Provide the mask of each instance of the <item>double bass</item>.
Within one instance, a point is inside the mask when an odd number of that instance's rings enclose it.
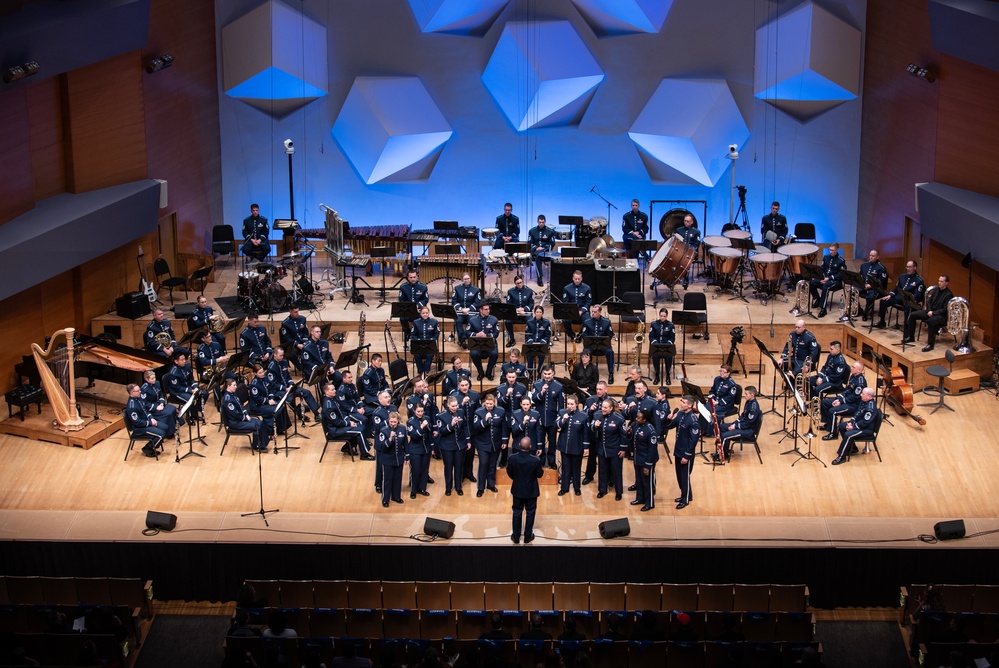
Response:
[[[910,417],[922,426],[926,424],[926,419],[912,413],[914,392],[911,384],[906,383],[904,371],[899,366],[889,367],[883,367],[883,384],[887,401],[891,404],[898,414]]]

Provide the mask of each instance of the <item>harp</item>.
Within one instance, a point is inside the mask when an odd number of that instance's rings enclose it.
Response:
[[[64,432],[83,430],[84,421],[77,412],[75,396],[74,359],[74,327],[55,331],[51,337],[48,346],[44,350],[36,344],[31,344],[32,351],[47,398],[54,411],[56,427]]]

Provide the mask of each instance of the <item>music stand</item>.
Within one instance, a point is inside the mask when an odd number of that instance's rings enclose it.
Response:
[[[660,356],[658,357],[668,356],[674,359],[676,352],[675,344],[671,343],[667,343],[659,344],[655,343],[650,345],[647,355],[650,362],[650,371],[651,369],[651,360],[653,356]],[[665,369],[666,375],[672,377],[672,369],[670,368]],[[657,370],[656,376],[662,379]],[[637,364],[641,365],[641,360],[639,359]]]
[[[824,278],[821,265],[802,263],[800,265],[802,279],[808,281],[810,286],[811,280],[818,280],[820,281]],[[812,301],[811,290],[809,286],[809,294],[807,304],[808,309],[806,313],[796,315],[807,315],[813,318],[818,319],[811,311],[811,305]]]
[[[490,315],[495,316],[500,323],[502,323],[503,341],[502,355],[505,357],[506,351],[505,321],[509,320],[519,324],[521,321],[526,322],[526,318],[522,316],[518,316],[516,312],[516,307],[512,304],[499,302],[501,303],[490,303]]]
[[[294,383],[289,385],[281,399],[276,403],[274,415],[275,423],[275,443],[274,454],[278,454],[277,433],[276,435],[278,415],[283,411],[288,399],[296,385]],[[290,449],[300,449],[296,446],[289,446],[288,443],[289,436],[286,428],[285,432],[284,447],[286,458]],[[307,439],[304,435],[298,435]]]
[[[705,407],[709,407],[708,399],[705,396],[701,387],[685,380],[681,380],[681,389],[683,395],[693,395],[697,401]],[[700,448],[697,454],[704,458],[707,463],[711,463],[707,453],[704,448],[703,429],[699,442]],[[699,412],[695,405],[695,411],[702,417]]]
[[[434,231],[456,232],[459,228],[459,222],[455,220],[436,220],[432,222]]]
[[[651,239],[644,239],[642,240],[636,240],[632,241],[631,248],[638,256],[640,262],[644,262],[647,269],[649,257],[644,254],[650,252],[653,257],[660,247],[659,242]],[[642,278],[642,289],[643,295],[645,290],[645,271],[641,272]]]
[[[674,325],[679,325],[683,326],[681,361],[682,364],[686,364],[685,356],[686,338],[686,326],[699,326],[700,324],[698,313],[693,311],[673,311],[673,321]],[[692,362],[689,364],[693,365],[696,363]]]
[[[579,406],[578,407],[581,411],[583,401],[590,396],[587,391],[570,378],[557,377],[554,379],[563,385],[563,397],[567,397],[570,395],[574,395],[577,397]]]
[[[433,386],[436,390],[437,386],[440,382],[447,374],[447,370],[441,370],[443,371],[436,372],[429,375],[425,380],[429,386]]]
[[[622,318],[626,316],[634,316],[636,312],[633,308],[630,302],[614,299],[605,301],[609,315],[614,315],[619,316],[617,361],[616,368],[620,368],[621,364],[621,343],[623,338],[623,333]]]
[[[756,246],[751,238],[730,238],[731,247],[739,250],[743,253],[738,266],[738,286],[737,290],[729,300],[733,300],[738,299],[748,303],[748,299],[743,296],[744,286],[744,276],[746,269],[746,263],[749,252],[755,250]]]
[[[202,297],[204,293],[204,288],[208,277],[214,268],[213,264],[207,266],[198,268],[193,272],[188,280],[188,283],[192,283],[196,281],[201,281],[202,283],[200,290]]]
[[[540,343],[525,343],[522,347],[521,354],[525,361],[540,357],[545,360],[550,354],[550,344]],[[538,373],[538,369],[531,369],[528,365],[528,371],[532,374],[532,379]]]
[[[574,302],[568,303],[553,303],[553,318],[563,322],[568,321],[570,324],[582,326],[582,322],[579,311],[578,305]],[[567,350],[568,336],[563,337],[564,357],[567,355]]]
[[[504,249],[507,253],[509,258],[511,256],[530,254],[530,244],[526,242],[521,242],[511,242],[504,245]],[[519,272],[520,267],[518,258],[514,258],[516,270]]]
[[[497,349],[496,340],[490,336],[476,337],[478,336],[469,336],[466,341],[468,351],[477,351],[481,354],[487,355]],[[482,389],[482,379],[480,376],[479,383],[480,394]]]
[[[222,333],[224,338],[229,332],[234,332],[234,341],[233,346],[237,351],[239,348],[239,336],[237,332],[242,326],[246,319],[246,315],[230,320],[225,327]]]
[[[394,248],[390,246],[373,246],[370,250],[370,255],[372,259],[378,258],[381,269],[381,287],[378,289],[380,293],[380,300],[376,308],[384,304],[388,303],[385,274],[386,268],[386,263],[385,258],[394,257]]]
[[[189,435],[189,451],[182,456],[177,456],[175,461],[178,462],[192,455],[204,458],[204,455],[193,451],[193,443],[195,439],[207,446],[207,442],[203,438],[200,433],[200,421],[198,424],[198,437],[192,435],[192,427],[191,423],[195,418],[187,420]],[[199,390],[191,394],[191,396],[182,406],[178,407],[177,416],[178,420],[182,419],[193,405],[200,391]]]
[[[432,355],[436,356],[439,352],[438,345],[436,340],[424,340],[410,339],[410,352],[414,355],[414,359],[418,356]]]
[[[850,311],[850,301],[847,286],[856,288],[858,292],[857,298],[859,311],[860,307],[860,303],[861,293],[865,291],[865,284],[863,276],[858,272],[849,271],[845,269],[841,271],[841,281],[844,287],[843,288],[845,308],[843,315],[839,318],[839,322],[848,322],[851,326],[856,327]]]
[[[419,318],[419,308],[415,302],[391,302],[391,319],[400,321],[405,320],[414,321]],[[408,338],[406,334],[406,328],[403,329],[404,337],[404,358],[407,348]]]
[[[920,306],[912,294],[904,290],[900,290],[900,295],[903,307],[906,307],[903,311],[904,320],[903,325],[903,331],[902,342],[891,345],[901,345],[901,352],[905,352],[906,343],[905,340],[905,333],[909,315],[911,314],[913,310],[919,310]]]
[[[452,304],[448,303],[439,304],[437,303],[431,303],[430,306],[432,315],[438,319],[447,319],[453,321],[454,334],[448,335],[448,337],[443,337],[442,346],[442,355],[445,355],[445,345],[447,340],[454,340],[457,334],[456,325],[457,314],[455,309]]]

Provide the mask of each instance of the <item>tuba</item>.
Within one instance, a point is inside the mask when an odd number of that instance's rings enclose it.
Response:
[[[796,316],[802,314],[802,303],[808,305],[809,301],[809,282],[803,279],[798,281],[795,287],[795,302],[794,306],[790,311],[791,314]]]
[[[970,341],[970,307],[968,301],[962,297],[954,297],[949,300],[947,306],[947,332],[955,337],[957,344],[954,349],[959,352],[966,353],[974,351]]]

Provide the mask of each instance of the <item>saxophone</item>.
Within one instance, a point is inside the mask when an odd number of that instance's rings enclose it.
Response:
[[[366,312],[362,309],[360,316],[359,330],[358,349],[363,347],[364,343],[366,324]],[[356,375],[358,381],[368,365],[366,360],[362,357],[359,357]]]
[[[793,315],[800,315],[802,312],[802,303],[808,304],[809,296],[809,282],[803,279],[797,282],[795,288],[795,302],[794,306],[789,312]]]

